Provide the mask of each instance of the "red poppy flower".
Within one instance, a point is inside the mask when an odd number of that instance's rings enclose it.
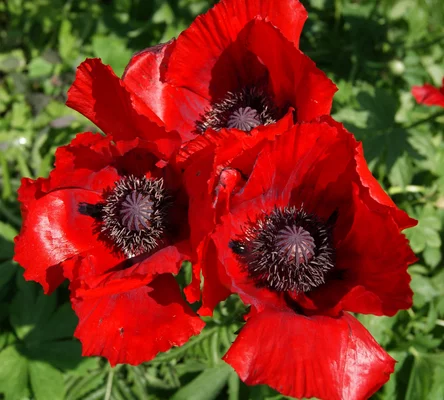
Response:
[[[48,179],[24,179],[18,195],[22,205],[23,225],[15,246],[15,260],[25,268],[25,278],[39,282],[47,293],[52,291],[66,278],[70,279],[71,303],[80,320],[74,335],[82,341],[84,355],[100,355],[106,357],[112,365],[119,363],[137,364],[154,358],[158,352],[167,350],[174,345],[182,345],[193,335],[198,334],[204,325],[183,300],[177,283],[172,275],[178,272],[184,259],[189,258],[188,244],[189,228],[187,222],[188,200],[183,188],[181,176],[174,164],[158,158],[159,149],[174,149],[176,137],[172,135],[171,143],[166,143],[166,134],[158,142],[159,134],[153,142],[135,139],[129,142],[113,141],[113,137],[89,133],[77,135],[71,144],[57,149],[55,167]],[[115,130],[126,125],[116,119]],[[97,105],[95,118],[100,121],[100,107]],[[128,128],[137,122],[128,119]],[[156,124],[155,133],[161,130]]]
[[[386,382],[393,371],[394,362],[347,311],[393,316],[397,311],[411,307],[412,297],[407,266],[416,260],[401,230],[417,223],[397,208],[368,170],[360,145],[342,126],[326,116],[317,122],[298,124],[280,136],[258,148],[247,149],[230,160],[219,173],[219,182],[210,182],[207,192],[211,190],[216,223],[202,252],[202,266],[206,272],[203,301],[207,310],[214,306],[215,298],[204,292],[223,294],[238,293],[243,301],[253,307],[245,326],[224,359],[233,366],[247,384],[267,384],[284,394],[297,397],[318,397],[328,399],[366,399]],[[218,162],[209,163],[201,160],[190,165],[185,173],[208,176],[217,172]],[[200,191],[190,198],[191,211],[207,197]],[[220,149],[215,151],[216,157],[224,151]],[[197,220],[190,219],[191,229]],[[204,168],[213,168],[210,173]]]
[[[298,0],[271,1],[267,0],[223,0],[212,9],[198,18],[175,40],[145,50],[135,55],[127,67],[123,77],[124,84],[162,119],[168,129],[177,130],[185,143],[208,129],[236,128],[254,135],[256,127],[274,123],[291,111],[297,121],[306,121],[330,112],[332,97],[337,88],[298,48],[300,34],[308,13]]]
[[[422,86],[412,86],[412,93],[416,100],[419,104],[423,104],[431,106],[437,106],[444,107],[444,77],[443,79],[441,88],[437,88],[429,84],[425,84]]]

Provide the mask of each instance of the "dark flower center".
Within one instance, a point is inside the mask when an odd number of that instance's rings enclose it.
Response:
[[[81,204],[78,210],[82,213],[94,217],[98,222],[99,230],[112,244],[129,257],[136,256],[154,249],[162,243],[165,235],[168,210],[171,205],[170,197],[166,193],[162,179],[128,176],[116,182],[114,187],[104,195],[104,202],[97,205]]]
[[[260,125],[265,125],[275,123],[280,117],[280,113],[270,96],[263,90],[255,86],[251,87],[247,87],[237,92],[228,92],[226,96],[221,100],[212,104],[211,109],[202,116],[201,120],[196,123],[198,133],[204,133],[206,129],[211,128],[217,131],[223,128],[234,128],[248,132]]]
[[[230,242],[231,249],[237,256],[243,267],[250,277],[261,287],[266,287],[271,290],[280,292],[285,291],[308,292],[325,283],[327,274],[334,266],[335,253],[332,242],[332,231],[335,215],[325,223],[315,215],[306,213],[303,209],[291,208],[277,208],[272,212],[259,217],[255,222],[251,222],[245,227],[242,235],[237,239]]]

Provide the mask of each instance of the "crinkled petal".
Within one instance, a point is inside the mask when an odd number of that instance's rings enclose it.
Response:
[[[54,290],[57,285],[61,283],[61,268],[57,265],[66,260],[90,249],[97,245],[97,239],[93,233],[94,227],[94,219],[78,212],[79,203],[86,203],[95,204],[100,200],[100,196],[95,192],[79,189],[70,189],[52,192],[27,204],[27,211],[20,234],[15,238],[15,253],[14,260],[25,268],[24,278],[28,280],[34,280],[42,285],[46,293]],[[53,279],[54,269],[60,269],[60,273],[56,274],[59,279]]]
[[[87,169],[91,171],[97,171],[111,164],[113,156],[112,147],[112,139],[108,136],[105,137],[100,134],[95,134],[91,132],[79,133],[68,145],[59,147],[56,151],[55,160],[55,166],[57,171],[69,172],[78,169]]]
[[[226,271],[225,267],[217,258],[217,251],[212,241],[209,241],[208,248],[205,253],[206,258],[203,263],[202,273],[204,280],[204,285],[202,291],[202,305],[198,312],[203,316],[212,316],[214,308],[222,301],[227,299],[231,293],[231,283]]]
[[[72,298],[72,305],[79,319],[79,323],[74,334],[82,343],[82,355],[87,356],[102,356],[108,359],[112,366],[121,363],[136,365],[151,360],[160,352],[164,352],[175,346],[180,346],[187,342],[191,336],[199,334],[205,324],[193,312],[183,300],[178,286],[172,275],[165,274],[158,277],[148,285],[126,291],[121,291],[97,296],[87,293],[81,298]]]
[[[267,311],[254,315],[249,319],[224,358],[236,371],[244,382],[250,385],[266,384],[285,395],[301,398],[315,397],[327,400],[360,400],[367,399],[385,383],[394,369],[395,362],[376,342],[365,328],[354,318],[347,314],[337,318],[322,316],[307,317],[290,312]]]
[[[409,286],[411,278],[406,268],[417,260],[404,235],[400,233],[398,227],[392,218],[373,212],[368,208],[355,191],[353,195],[354,199],[353,222],[348,235],[337,246],[337,267],[343,271],[341,279],[354,289],[341,301],[343,309],[355,312],[392,316],[401,309],[407,309],[411,307],[413,293]]]
[[[238,42],[242,42],[244,48],[254,54],[266,68],[271,88],[271,93],[274,93],[274,100],[279,107],[284,108],[291,104],[296,110],[297,121],[309,121],[317,117],[330,113],[334,93],[337,91],[337,87],[322,71],[318,69],[313,61],[299,50],[283,36],[281,32],[269,22],[259,19],[253,19],[239,35]],[[251,70],[246,73],[251,74]]]
[[[258,16],[268,20],[283,32],[285,36],[297,46],[303,25],[307,17],[307,13],[299,1],[287,0],[276,2],[261,0],[252,0],[247,2],[243,0],[229,0],[221,2],[205,14],[198,17],[177,39],[174,51],[170,58],[166,79],[176,87],[185,87],[204,98],[209,98],[210,83],[213,69],[215,65],[220,59],[221,54],[236,40],[239,33],[251,20]]]
[[[23,222],[21,232],[15,239],[15,260],[25,268],[25,278],[39,282],[46,292],[51,292],[62,280],[62,268],[58,265],[70,258],[92,249],[100,245],[97,238],[95,220],[81,211],[82,204],[95,204],[102,201],[102,193],[108,186],[113,185],[118,176],[116,170],[111,167],[107,167],[97,172],[92,172],[86,169],[75,169],[66,167],[63,171],[53,170],[50,178],[33,180],[24,177],[18,193],[18,198],[21,204]],[[53,280],[54,275],[58,278]]]
[[[159,118],[148,108],[146,104],[136,97],[131,95],[125,85],[114,73],[109,66],[103,65],[99,59],[87,59],[78,68],[75,81],[68,92],[67,105],[76,110],[92,121],[107,134],[112,136],[114,140],[132,140],[136,138],[142,138],[151,149],[158,151],[161,156],[168,158],[175,152],[180,145],[180,136],[175,132],[166,132]]]
[[[143,254],[139,256],[128,259],[109,254],[110,255],[103,254],[106,249],[99,249],[90,253],[81,259],[81,264],[75,273],[75,277],[82,282],[80,287],[75,293],[76,296],[104,296],[123,291],[128,291],[148,284],[159,275],[167,273],[177,274],[185,257],[176,246],[169,246],[157,251],[151,255]]]
[[[327,123],[337,129],[340,135],[349,136],[353,146],[355,147],[355,154],[356,170],[362,185],[366,190],[361,191],[361,195],[365,198],[366,202],[371,203],[373,207],[377,208],[382,212],[386,212],[390,213],[398,225],[400,230],[415,226],[417,221],[409,217],[406,212],[398,208],[388,194],[383,189],[379,183],[370,171],[365,159],[363,150],[362,143],[357,143],[350,133],[345,128],[342,124],[334,120],[329,116],[323,116],[320,121]]]
[[[192,92],[175,87],[164,81],[164,76],[169,60],[170,53],[174,47],[174,40],[170,42],[152,47],[144,50],[134,55],[127,67],[122,78],[127,88],[131,90],[143,102],[163,121],[168,130],[177,130],[181,136],[183,142],[186,142],[196,137],[195,131],[196,129],[195,121],[199,119],[203,111],[209,105],[207,100]]]
[[[429,84],[425,84],[422,86],[412,86],[412,94],[415,98],[418,103],[431,106],[437,106],[444,107],[444,77],[443,80],[443,86],[439,89]]]

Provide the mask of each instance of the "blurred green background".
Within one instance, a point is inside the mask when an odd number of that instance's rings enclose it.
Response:
[[[100,358],[80,358],[80,344],[71,338],[77,321],[69,306],[66,285],[50,296],[44,296],[39,286],[23,280],[21,268],[12,262],[13,240],[21,225],[16,193],[21,177],[48,176],[56,147],[67,143],[77,132],[94,129],[89,122],[65,106],[66,92],[73,79],[77,65],[87,57],[99,57],[120,75],[133,53],[178,35],[195,17],[215,2],[206,0],[67,0],[0,0],[0,399],[72,400],[81,399],[171,399],[175,400],[248,399],[283,399],[280,395],[264,386],[248,388],[240,382],[235,373],[220,360],[241,325],[242,308],[234,297],[219,307],[203,334],[183,346],[138,367],[119,366],[113,370]],[[416,105],[410,93],[411,85],[428,82],[438,86],[444,74],[444,1],[437,0],[305,0],[309,15],[300,46],[339,86],[332,113],[363,141],[366,156],[374,174],[398,204],[419,220],[418,226],[407,233],[419,261],[410,268],[415,295],[413,308],[399,313],[393,318],[366,316],[359,317],[379,342],[398,360],[396,372],[375,398],[383,400],[442,400],[444,396],[444,274],[442,255],[444,211],[444,109]]]

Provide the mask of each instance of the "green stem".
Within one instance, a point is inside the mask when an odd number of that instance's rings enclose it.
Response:
[[[115,368],[110,368],[110,370],[108,376],[106,390],[104,398],[104,400],[109,400],[111,399],[111,395],[113,383],[114,369]]]
[[[391,195],[402,193],[422,193],[427,189],[423,186],[413,185],[408,185],[404,188],[399,186],[395,186],[391,187],[388,189],[388,193]]]
[[[421,356],[420,355],[418,351],[412,346],[409,349],[410,353],[415,357],[417,358]]]
[[[424,123],[426,123],[435,119],[439,117],[444,115],[444,110],[441,110],[431,115],[430,116],[415,122],[410,125],[403,127],[407,130],[416,127]]]

